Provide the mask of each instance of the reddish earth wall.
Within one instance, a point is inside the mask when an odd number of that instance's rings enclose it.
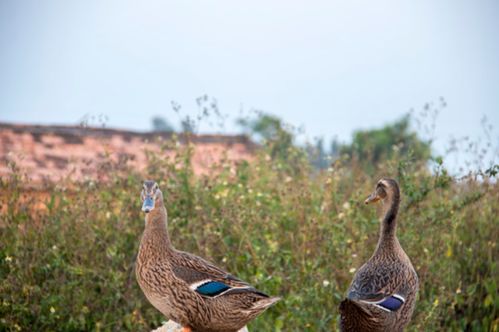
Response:
[[[53,126],[23,125],[0,123],[0,176],[4,177],[11,172],[8,166],[9,161],[14,161],[19,168],[27,173],[34,184],[45,180],[51,182],[63,179],[77,181],[95,178],[97,166],[106,160],[120,161],[141,172],[148,164],[145,150],[153,151],[164,156],[172,156],[176,153],[172,150],[160,151],[161,142],[167,142],[172,140],[172,133],[145,133],[103,128],[89,128],[73,126]],[[226,158],[233,163],[244,160],[252,160],[255,145],[245,136],[203,135],[178,135],[179,144],[184,144],[188,141],[192,143],[193,149],[192,163],[195,174],[203,174],[208,172],[211,165]]]

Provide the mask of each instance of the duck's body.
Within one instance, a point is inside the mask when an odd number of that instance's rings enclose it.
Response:
[[[386,201],[387,208],[381,227],[381,232],[377,247],[373,255],[357,272],[348,291],[347,297],[340,305],[341,320],[340,325],[342,331],[402,331],[410,321],[415,305],[416,294],[418,289],[418,277],[408,257],[401,246],[396,236],[396,219],[400,199],[400,195],[397,183],[390,179],[381,179],[376,190],[365,203],[382,199]]]
[[[167,213],[160,196],[153,209],[146,216],[145,230],[141,240],[136,266],[136,276],[140,287],[151,304],[167,317],[181,324],[186,330],[212,332],[228,332],[237,331],[266,309],[280,299],[275,297],[270,297],[205,260],[195,255],[174,249],[170,241],[167,229]]]

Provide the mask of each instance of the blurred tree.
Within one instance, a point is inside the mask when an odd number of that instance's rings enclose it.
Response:
[[[410,157],[411,160],[426,162],[431,156],[431,151],[430,144],[419,138],[416,132],[410,130],[410,116],[405,116],[391,125],[387,125],[380,129],[362,130],[354,132],[353,139],[353,143],[340,146],[340,152],[358,160],[362,164],[370,168],[378,163],[383,159],[389,159],[396,156],[405,157]]]
[[[154,116],[152,119],[152,123],[153,131],[156,132],[170,132],[174,131],[172,125],[164,118],[160,116]]]
[[[307,151],[310,162],[315,168],[320,170],[328,168],[330,164],[329,160],[328,160],[330,156],[327,153],[324,148],[324,140],[321,136],[321,138],[316,139],[315,146],[311,146],[307,147]]]
[[[265,114],[259,114],[256,118],[252,119],[238,119],[237,123],[241,126],[247,131],[254,137],[258,139],[272,140],[276,138],[279,134],[279,132],[284,131],[283,126],[282,120],[276,116]]]
[[[283,160],[288,160],[288,155],[290,150],[293,146],[293,135],[290,131],[286,129],[281,119],[275,116],[266,114],[261,114],[255,119],[238,119],[237,123],[254,138],[258,140],[262,140],[269,144],[271,148],[271,154],[272,158],[279,158]]]
[[[340,153],[340,144],[338,141],[337,137],[334,137],[331,142],[330,147],[330,155],[333,157],[337,157]]]

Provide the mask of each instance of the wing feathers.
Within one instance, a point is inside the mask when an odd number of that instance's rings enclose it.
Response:
[[[398,310],[405,302],[404,298],[398,294],[394,294],[390,296],[389,296],[378,301],[361,300],[361,303],[362,302],[373,305],[381,309],[389,312],[393,312]]]
[[[201,295],[211,297],[215,297],[225,292],[231,288],[227,285],[221,282],[215,281],[209,281],[195,288],[194,290]]]
[[[253,293],[264,298],[269,298],[269,296],[257,290],[246,282],[239,279],[209,262],[197,256],[185,252],[177,251],[176,259],[172,268],[172,270],[176,277],[182,280],[188,284],[190,289],[205,297],[210,297],[212,298],[224,295],[247,293]]]
[[[192,290],[203,296],[210,297],[215,297],[223,295],[227,295],[244,293],[248,293],[248,292],[257,294],[263,297],[267,297],[269,296],[261,292],[250,286],[240,287],[232,287],[224,283],[218,281],[208,280],[204,280],[199,282],[194,283],[189,286]]]

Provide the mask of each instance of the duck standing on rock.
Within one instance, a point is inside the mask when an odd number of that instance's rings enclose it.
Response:
[[[182,325],[184,332],[190,331],[211,332],[230,332],[237,331],[280,299],[276,297],[271,297],[257,290],[247,283],[235,277],[202,258],[189,253],[176,250],[171,244],[167,228],[167,212],[163,202],[163,195],[155,181],[145,181],[141,195],[143,204],[142,209],[146,214],[145,221],[145,229],[140,244],[136,265],[136,277],[141,289],[150,303],[164,315],[170,319]]]
[[[418,278],[409,258],[404,251],[396,236],[397,215],[400,202],[400,193],[398,184],[394,179],[383,178],[377,183],[375,191],[365,200],[365,204],[382,200],[385,210],[384,217],[381,223],[381,230],[379,240],[374,254],[356,273],[348,291],[347,298],[340,303],[340,327],[342,331],[402,331],[409,322],[415,307],[416,296],[418,289]]]

